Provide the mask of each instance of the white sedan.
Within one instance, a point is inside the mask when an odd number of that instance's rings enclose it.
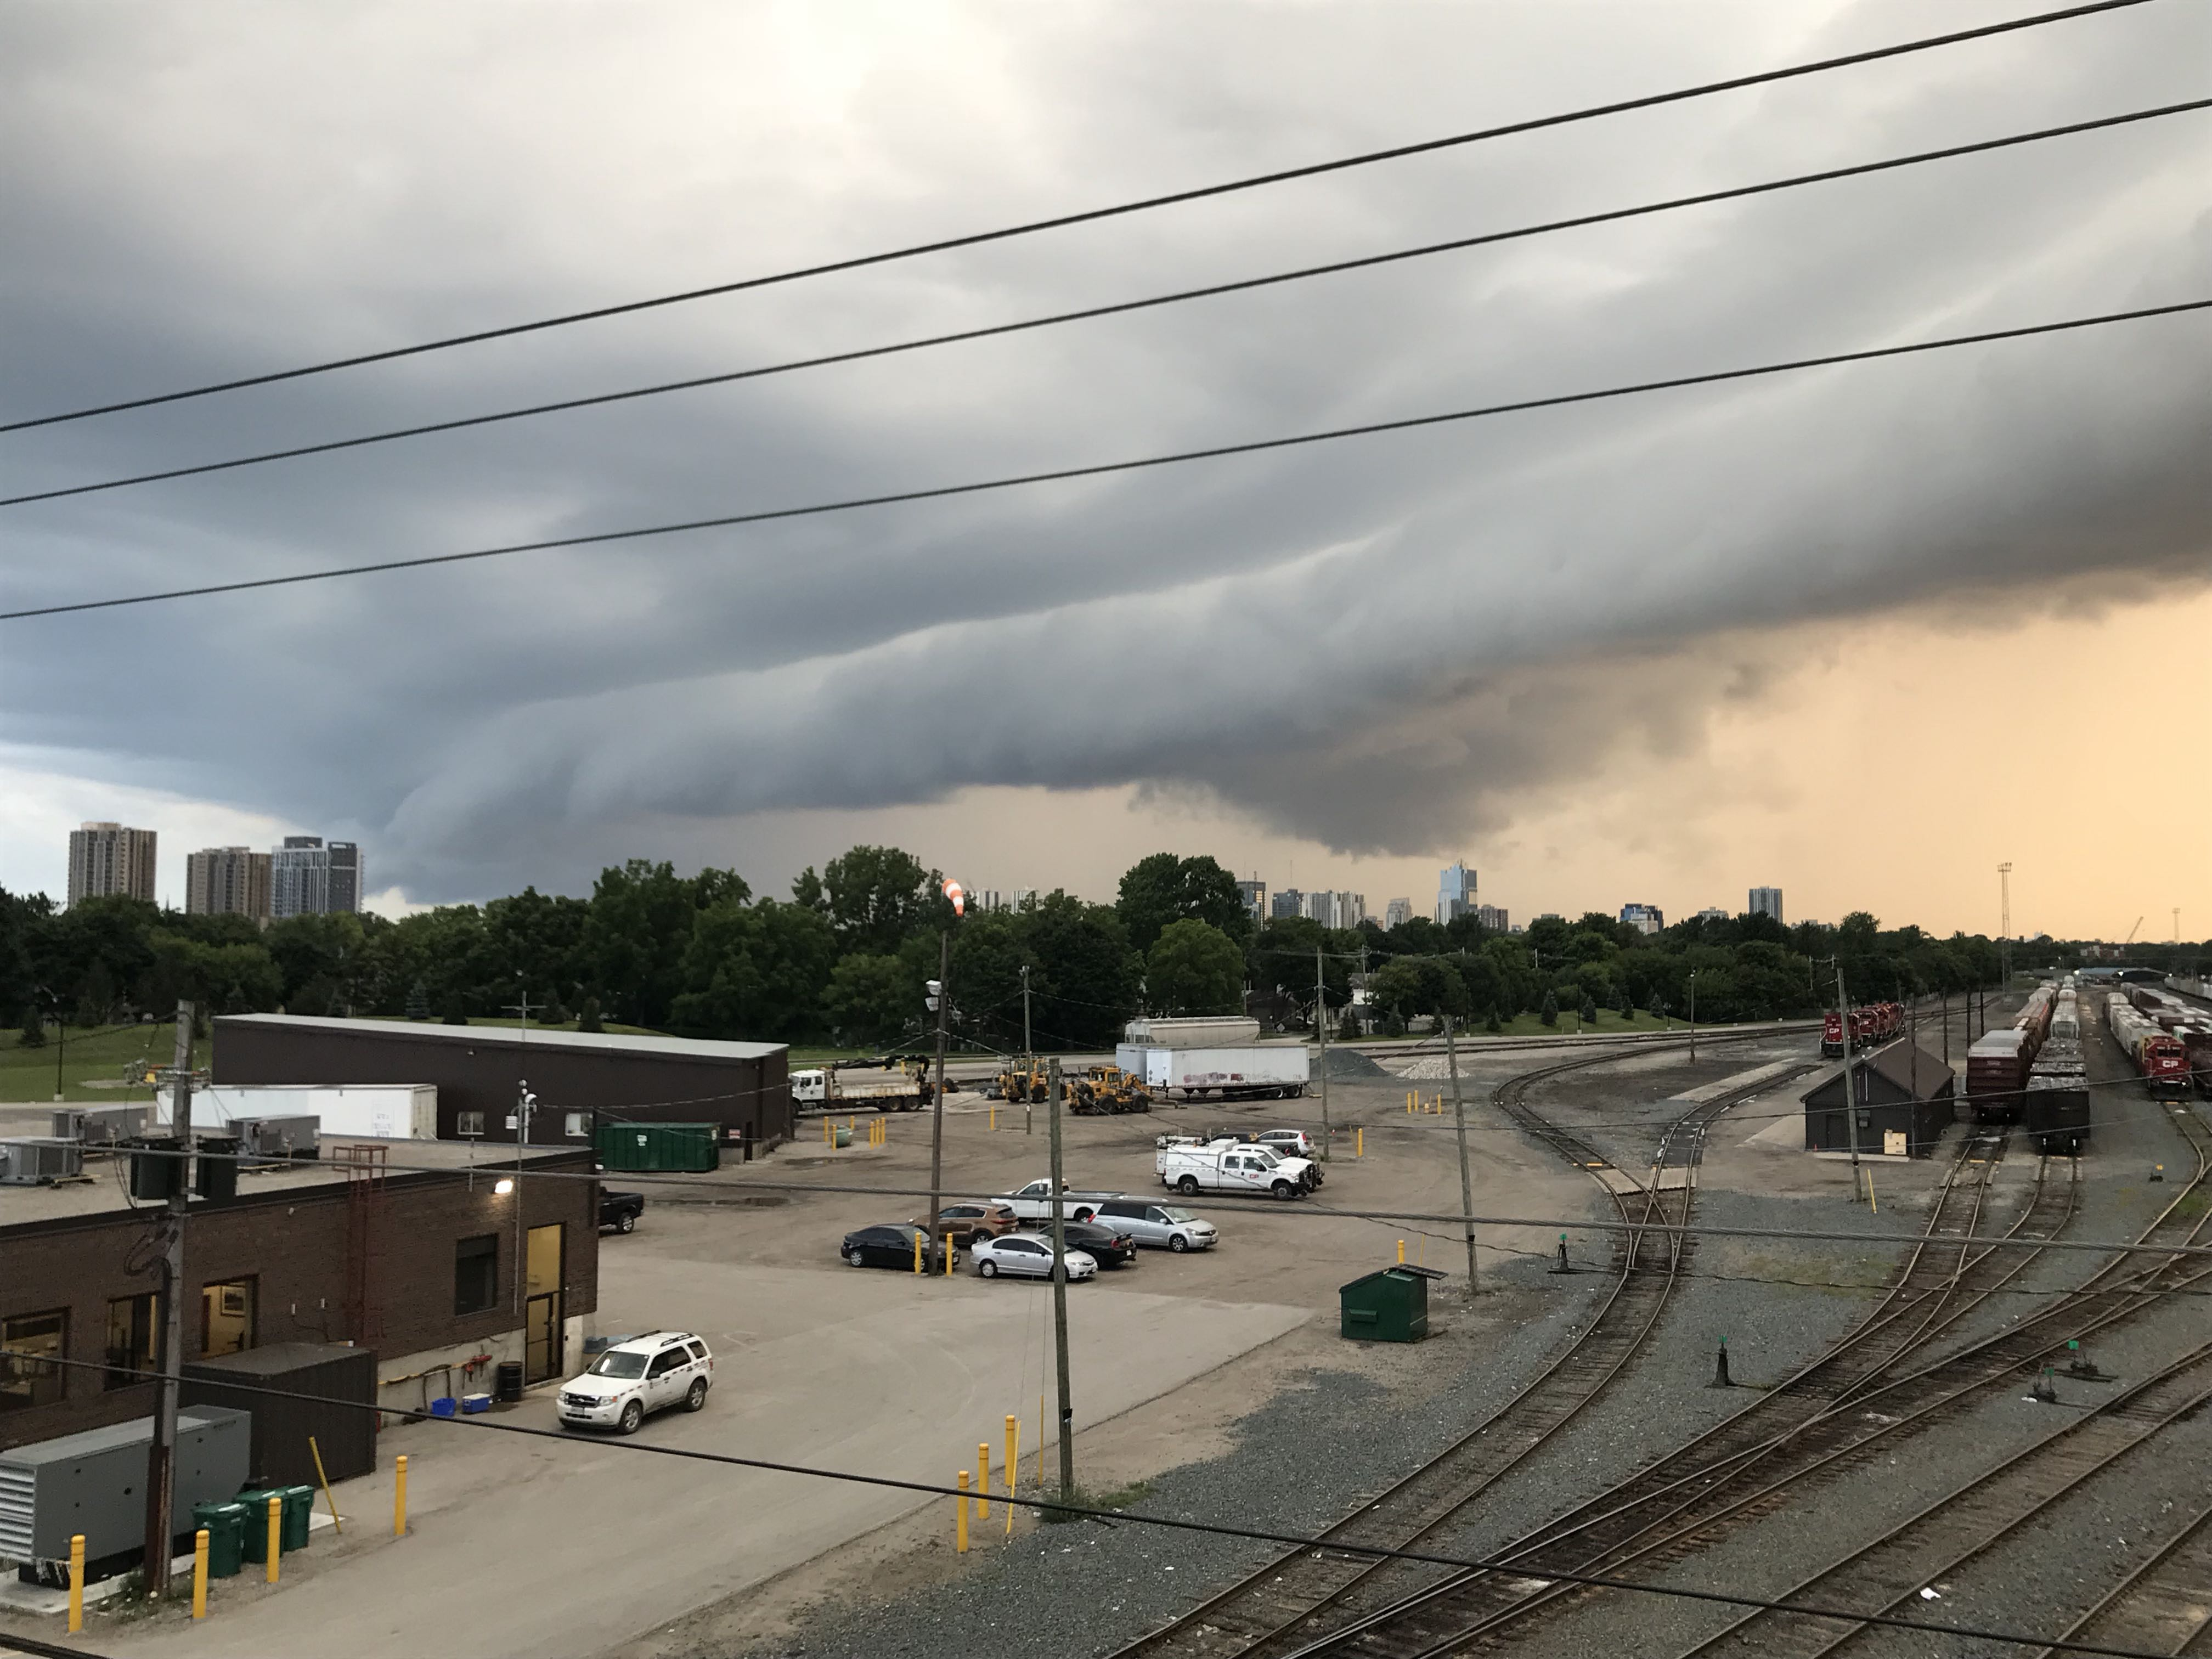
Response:
[[[1005,1274],[1050,1278],[1054,1266],[1050,1243],[1027,1234],[1011,1234],[994,1238],[977,1238],[971,1253],[978,1272],[986,1279]],[[1095,1278],[1098,1269],[1095,1258],[1086,1252],[1071,1248],[1064,1255],[1069,1281]]]

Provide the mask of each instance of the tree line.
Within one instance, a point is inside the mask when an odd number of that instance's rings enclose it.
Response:
[[[1015,908],[955,915],[938,872],[896,847],[858,846],[797,878],[786,898],[757,894],[737,872],[635,860],[603,871],[587,897],[523,893],[391,920],[371,915],[303,915],[263,926],[240,915],[191,915],[119,897],[58,907],[45,896],[0,894],[0,1019],[34,1042],[48,1021],[91,1027],[164,1013],[185,997],[213,1013],[263,1012],[463,1021],[516,1016],[594,1029],[611,1022],[687,1035],[884,1049],[926,1047],[933,1034],[925,990],[949,956],[952,1034],[961,1045],[1001,1050],[1107,1048],[1133,1015],[1254,1014],[1272,1030],[1403,1030],[1408,1022],[1446,1013],[1469,1024],[1600,1008],[1686,1014],[1694,981],[1698,1018],[1715,1023],[1808,1015],[1833,1004],[1838,967],[1853,1002],[1959,991],[1996,981],[1999,951],[1990,939],[1884,928],[1869,915],[1787,928],[1765,916],[1694,920],[1648,936],[1601,913],[1536,919],[1522,933],[1493,934],[1470,917],[1331,931],[1306,918],[1250,918],[1231,872],[1213,858],[1154,854],[1127,870],[1110,905],[1054,890]],[[2068,952],[2014,945],[2016,966],[2058,965]]]

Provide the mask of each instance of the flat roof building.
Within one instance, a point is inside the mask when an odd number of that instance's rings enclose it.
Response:
[[[239,914],[263,922],[271,918],[271,855],[240,847],[201,849],[187,855],[185,911],[198,915]]]
[[[70,834],[67,902],[71,906],[88,898],[120,896],[155,902],[156,896],[156,831],[127,827],[113,822],[86,822]]]
[[[1748,895],[1748,910],[1750,915],[1769,916],[1778,924],[1784,922],[1782,890],[1778,887],[1763,886],[1750,888]]]
[[[251,1014],[218,1017],[214,1024],[213,1081],[216,1084],[428,1084],[436,1086],[438,1138],[513,1143],[520,1088],[526,1081],[538,1102],[529,1127],[530,1145],[590,1146],[595,1113],[627,1121],[715,1123],[732,1145],[769,1146],[789,1139],[792,1125],[787,1045],[481,1025]]]

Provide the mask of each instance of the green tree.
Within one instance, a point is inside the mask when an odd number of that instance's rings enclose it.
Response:
[[[594,995],[586,994],[580,1008],[577,1028],[580,1032],[596,1033],[603,1032],[605,1029],[598,998]]]
[[[416,975],[410,986],[404,1009],[405,1017],[411,1021],[427,1021],[431,1016],[427,983],[422,975]]]
[[[941,894],[941,874],[896,848],[859,845],[825,865],[820,884],[839,949],[848,954],[894,956],[908,936],[925,932],[933,935],[953,921],[951,906]]]
[[[1585,994],[1578,1009],[1578,1018],[1584,1025],[1593,1026],[1597,1023],[1599,1010],[1595,999]]]
[[[823,997],[830,984],[836,948],[829,921],[817,912],[799,904],[764,900],[755,905],[729,897],[697,914],[682,964],[685,990],[674,999],[670,1020],[678,1030],[711,1036],[789,1042],[815,1036],[825,1028]]]
[[[1145,995],[1151,1007],[1167,1015],[1243,1013],[1244,955],[1227,933],[1203,921],[1187,918],[1171,921],[1159,933],[1148,954]]]
[[[35,1006],[27,1006],[24,1014],[20,1033],[19,1046],[25,1048],[40,1048],[46,1045],[45,1022]]]
[[[1547,988],[1545,993],[1540,1012],[1540,1023],[1547,1028],[1556,1025],[1559,1011],[1558,998],[1555,992]]]
[[[1022,969],[1030,968],[1033,989],[1042,986],[1038,963],[1028,941],[1028,915],[1004,910],[975,914],[964,920],[953,934],[951,945],[951,979],[959,1030],[991,1048],[1005,1051],[1018,1050],[1022,1039]],[[933,963],[919,976],[924,979],[937,977]],[[1050,1018],[1040,1018],[1038,1024],[1055,1030]]]
[[[581,978],[612,1003],[620,1021],[654,1028],[667,1024],[675,998],[684,991],[683,959],[691,943],[695,915],[718,902],[750,897],[750,888],[732,872],[709,869],[691,878],[678,878],[671,865],[633,859],[621,867],[604,870],[595,886],[581,941]]]
[[[1143,858],[1121,877],[1115,908],[1133,949],[1146,954],[1164,929],[1178,919],[1204,921],[1239,944],[1252,933],[1251,922],[1233,875],[1213,858],[1204,856],[1184,858],[1164,852]]]
[[[1029,945],[1042,971],[1042,993],[1050,1000],[1047,1012],[1039,1015],[1040,1037],[1066,1048],[1086,1048],[1112,1046],[1123,1023],[1136,1013],[1142,959],[1129,946],[1125,928],[1114,908],[1089,903],[1057,890],[1039,901],[1027,916]]]
[[[905,966],[894,956],[861,954],[848,956],[836,963],[822,998],[823,1012],[833,1033],[841,1042],[860,1047],[876,1047],[896,1043],[911,1029],[918,1030],[921,1009]]]
[[[1494,1004],[1487,1008],[1484,1026],[1485,1032],[1494,1035],[1500,1033],[1503,1029],[1503,1024],[1498,1009]]]

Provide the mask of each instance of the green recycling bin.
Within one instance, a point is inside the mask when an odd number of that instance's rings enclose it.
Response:
[[[280,1534],[280,1550],[286,1553],[306,1547],[309,1542],[315,1487],[303,1485],[277,1488],[283,1504]]]
[[[209,1577],[219,1578],[237,1576],[241,1570],[245,1528],[248,1515],[245,1504],[228,1500],[198,1504],[191,1510],[195,1528],[204,1528],[209,1534]]]
[[[282,1498],[282,1489],[249,1489],[240,1493],[237,1501],[246,1511],[243,1535],[243,1559],[246,1564],[264,1565],[268,1558],[268,1504],[272,1497]],[[279,1550],[284,1548],[280,1527]]]

